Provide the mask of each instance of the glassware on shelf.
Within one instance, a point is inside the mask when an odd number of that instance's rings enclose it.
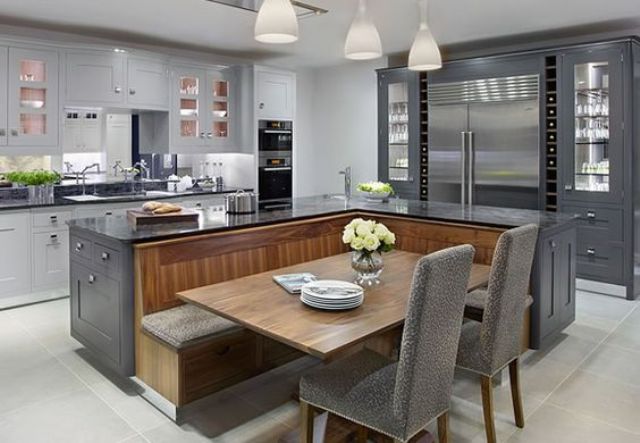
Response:
[[[199,95],[199,79],[196,77],[184,76],[179,78],[179,84],[180,94],[185,95]]]
[[[39,60],[20,60],[20,71],[19,78],[21,82],[46,82],[46,62]]]
[[[45,135],[47,132],[47,127],[46,114],[38,114],[20,113],[20,133],[24,135]]]

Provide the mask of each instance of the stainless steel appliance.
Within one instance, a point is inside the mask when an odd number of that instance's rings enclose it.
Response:
[[[291,207],[292,195],[292,146],[293,138],[292,121],[259,121],[259,174],[260,209],[274,210]]]
[[[473,80],[454,83],[430,84],[428,89],[429,105],[429,187],[428,200],[494,206],[535,209],[539,208],[539,80],[538,75],[518,76]]]
[[[235,193],[226,195],[225,200],[226,212],[230,214],[248,214],[255,213],[257,209],[257,203],[258,195],[251,192],[247,192],[240,190]]]

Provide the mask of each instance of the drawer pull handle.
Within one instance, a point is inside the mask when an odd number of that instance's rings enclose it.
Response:
[[[76,252],[80,252],[84,247],[83,243],[79,242],[77,242],[75,249]]]
[[[557,245],[556,241],[552,240],[549,243],[551,248],[556,248],[557,246]]]
[[[222,356],[228,354],[231,349],[231,346],[228,345],[223,348],[219,350],[216,350],[215,352],[218,356]]]
[[[93,274],[90,274],[88,279],[88,283],[91,284],[93,284],[94,283],[96,278],[95,277]]]
[[[106,211],[108,212],[105,212],[105,216],[111,216],[114,214],[110,211]]]
[[[588,248],[587,250],[587,254],[590,256],[594,256],[596,255],[596,251],[595,248]]]
[[[596,217],[596,213],[593,211],[588,211],[587,214],[587,218],[591,219],[595,219]]]
[[[52,242],[57,242],[58,238],[57,234],[52,234],[51,233],[50,238]]]
[[[110,256],[111,255],[107,252],[102,252],[101,256],[101,260],[104,261],[105,261],[109,260]]]
[[[57,220],[57,215],[54,215],[50,216],[50,219],[51,223],[57,223],[58,219]]]

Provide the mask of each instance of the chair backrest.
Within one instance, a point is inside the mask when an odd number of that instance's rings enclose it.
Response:
[[[521,334],[523,318],[529,286],[531,270],[534,257],[538,233],[538,227],[532,224],[506,231],[499,238],[496,247],[492,264],[488,287],[488,297],[483,316],[480,341],[483,355],[490,364],[492,370],[497,370],[519,355],[521,346]]]
[[[462,245],[433,253],[421,259],[415,268],[411,292],[402,340],[395,387],[393,409],[397,418],[405,422],[407,436],[411,436],[431,420],[448,408],[451,392],[458,345],[463,317],[465,297],[475,250],[471,245]]]

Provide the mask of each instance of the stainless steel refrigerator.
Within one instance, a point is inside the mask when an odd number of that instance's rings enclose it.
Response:
[[[539,208],[539,156],[539,75],[527,75],[428,85],[429,148],[429,184],[428,195],[430,201],[456,202],[465,205],[481,205],[535,209]]]

